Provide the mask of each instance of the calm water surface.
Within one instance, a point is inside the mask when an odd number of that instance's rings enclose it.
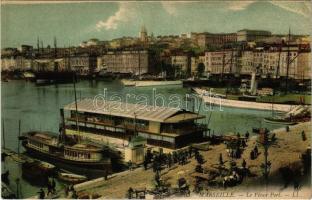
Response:
[[[45,130],[57,132],[60,120],[59,109],[65,105],[74,101],[74,97],[73,84],[68,84],[44,86],[35,86],[33,83],[22,81],[1,82],[1,117],[4,123],[5,142],[6,147],[17,151],[18,120],[21,120],[21,131],[24,132],[32,130]],[[227,107],[223,107],[221,112],[217,106],[211,111],[206,111],[200,110],[200,113],[206,115],[206,119],[200,121],[200,122],[209,124],[209,128],[217,134],[221,133],[224,134],[231,132],[239,132],[244,133],[247,131],[251,132],[251,127],[266,127],[270,129],[279,127],[263,123],[263,118],[273,115],[270,111],[261,111],[231,108]],[[76,84],[77,98],[93,97],[96,95],[104,93],[104,89],[106,89],[107,98],[118,95],[125,101],[126,94],[144,95],[150,98],[150,104],[153,100],[153,92],[152,88],[148,87],[137,88],[133,87],[123,87],[119,81],[108,82],[82,81]],[[168,104],[170,94],[178,94],[183,100],[186,94],[190,93],[190,89],[179,86],[163,86],[161,87],[156,87],[156,95],[162,95]],[[38,188],[31,186],[22,180],[22,192],[25,198],[34,194],[38,191]],[[10,168],[10,172],[16,177],[20,176],[20,167],[9,163],[2,165],[2,169],[6,169]],[[128,101],[133,102],[137,101],[132,97],[127,96]],[[196,107],[200,105],[200,101],[197,101]],[[14,191],[14,181],[13,184],[12,188]],[[185,108],[184,104],[181,108]]]

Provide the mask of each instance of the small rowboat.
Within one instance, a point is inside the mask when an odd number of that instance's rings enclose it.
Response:
[[[66,182],[74,183],[74,184],[83,182],[87,180],[87,177],[82,175],[79,175],[71,173],[67,173],[59,172],[58,175],[59,179]]]
[[[55,166],[49,163],[37,160],[35,160],[31,162],[27,162],[22,163],[22,177],[31,183],[38,186],[44,186],[46,185],[48,181],[48,177],[53,176],[53,175],[55,171]]]
[[[47,162],[41,161],[40,162],[38,166],[43,170],[50,171],[50,170],[54,170],[55,168],[55,166],[54,165]]]
[[[277,124],[290,125],[294,125],[298,123],[296,122],[284,119],[267,118],[266,118],[264,118],[264,122],[273,124]]]

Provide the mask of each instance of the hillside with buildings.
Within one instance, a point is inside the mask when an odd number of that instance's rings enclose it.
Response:
[[[161,36],[148,35],[147,29],[143,25],[138,37],[126,37],[118,38],[108,41],[102,41],[95,38],[81,42],[80,46],[74,46],[61,48],[57,46],[57,41],[54,37],[54,46],[44,46],[42,41],[38,38],[36,47],[26,45],[22,45],[18,48],[6,48],[1,50],[1,71],[51,71],[55,70],[62,71],[74,71],[80,74],[91,74],[100,71],[116,74],[121,74],[140,75],[147,74],[154,75],[165,74],[169,77],[181,78],[185,78],[201,76],[245,75],[249,76],[255,69],[262,77],[279,78],[287,76],[294,79],[311,79],[311,73],[310,68],[311,60],[310,37],[306,35],[290,35],[272,34],[270,31],[241,29],[235,33],[210,33],[208,32]],[[289,66],[287,64],[287,59],[289,53],[291,62]],[[199,64],[203,67],[199,72]]]

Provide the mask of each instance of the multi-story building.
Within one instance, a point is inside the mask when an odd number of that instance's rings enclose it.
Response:
[[[96,55],[83,53],[84,54],[73,54],[69,56],[69,55],[56,58],[50,57],[37,58],[33,60],[32,66],[31,68],[35,71],[55,71],[53,70],[62,71],[69,71],[71,70],[77,72],[77,74],[82,75],[86,75],[92,73],[96,70],[97,64],[97,59]]]
[[[34,58],[31,68],[34,71],[53,71],[55,70],[55,66],[57,66],[59,71],[61,71],[65,70],[66,67],[68,67],[68,63],[65,58],[54,59],[50,58],[36,58],[35,60]]]
[[[287,67],[288,69],[288,77],[293,78],[297,79],[299,77],[295,74],[298,70],[298,50],[297,48],[293,48],[289,50],[289,60],[288,57],[288,49],[286,48],[278,49],[280,48],[273,48],[266,50],[262,49],[258,49],[253,52],[254,56],[253,63],[254,66],[261,75],[265,77],[273,77],[271,78],[286,77],[287,75]],[[304,64],[305,60],[304,62],[305,57],[302,57],[302,61]],[[289,67],[287,63],[287,62],[290,62]],[[300,68],[302,67],[304,66],[300,66]]]
[[[254,30],[242,29],[244,30],[239,30],[237,33],[237,41],[240,42],[244,42],[257,41],[271,36],[271,32],[262,30]]]
[[[196,57],[191,57],[191,76],[196,76],[198,72],[198,66],[201,62],[202,63],[205,65],[205,56],[200,56]]]
[[[97,58],[95,55],[89,54],[76,54],[71,56],[68,58],[70,62],[69,65],[71,69],[72,70],[76,71],[78,74],[83,75],[89,74],[94,72],[97,67]]]
[[[192,41],[196,43],[199,47],[203,48],[216,47],[220,47],[225,44],[230,43],[236,42],[237,40],[237,38],[236,33],[215,33],[217,34],[205,32],[203,33],[191,33],[191,37]]]
[[[312,77],[311,63],[312,59],[311,52],[302,52],[298,54],[297,62],[296,77],[294,78],[299,79],[311,79]]]
[[[240,58],[239,59],[241,67],[240,72],[240,74],[245,75],[250,75],[254,70],[255,69],[253,64],[254,62],[254,52],[252,51],[243,51]]]
[[[16,59],[12,56],[8,57],[1,57],[1,71],[13,71],[17,69],[17,66]]]
[[[132,46],[137,45],[139,40],[137,39],[139,38],[127,37],[124,37],[120,38],[114,39],[109,42],[108,41],[108,46],[111,48],[115,49],[116,48],[120,48]]]
[[[23,55],[30,56],[33,54],[33,46],[29,45],[21,45],[19,49],[18,49]]]
[[[22,71],[31,69],[32,65],[32,59],[23,57],[24,56],[14,56],[16,57],[10,56],[12,57],[2,57],[1,60],[1,71],[9,71],[20,70]]]
[[[189,55],[185,54],[180,54],[178,55],[172,55],[171,58],[171,65],[175,68],[176,74],[176,76],[179,75],[181,76],[186,75],[186,76],[191,74],[191,57]]]
[[[212,74],[230,74],[239,72],[239,68],[237,66],[237,51],[231,50],[225,50],[223,51],[209,51],[205,52],[205,72]]]
[[[149,55],[148,51],[144,50],[130,50],[126,51],[110,51],[103,55],[98,57],[98,61],[97,65],[99,69],[104,68],[105,68],[107,72],[116,73],[129,73],[137,75],[143,74],[149,72]]]

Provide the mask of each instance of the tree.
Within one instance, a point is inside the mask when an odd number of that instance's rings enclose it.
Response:
[[[205,69],[205,66],[202,62],[198,64],[197,67],[197,76],[200,77],[201,77]]]

